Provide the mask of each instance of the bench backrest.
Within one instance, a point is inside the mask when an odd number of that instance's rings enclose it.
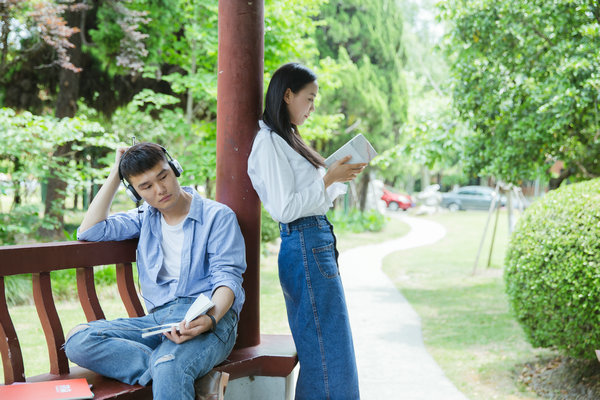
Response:
[[[94,282],[94,266],[98,266],[115,264],[118,290],[130,318],[145,315],[137,294],[133,278],[132,264],[135,260],[137,240],[129,240],[120,242],[81,242],[77,241],[0,247],[0,350],[4,371],[4,383],[25,382],[23,358],[16,332],[8,308],[5,290],[4,276],[32,273],[34,303],[45,335],[48,348],[51,374],[61,375],[69,373],[68,361],[62,346],[64,342],[63,329],[55,306],[51,287],[50,272],[58,270],[76,268],[77,289],[80,302],[88,322],[104,318],[104,314],[99,303]]]

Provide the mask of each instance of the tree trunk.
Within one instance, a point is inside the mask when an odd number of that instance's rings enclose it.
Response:
[[[427,187],[431,185],[431,183],[430,172],[428,168],[422,165],[421,170],[421,191],[422,191]]]
[[[370,175],[368,169],[367,169],[362,172],[358,192],[359,198],[358,200],[361,213],[364,212],[366,207],[367,197],[370,180]]]
[[[213,195],[213,181],[212,181],[208,178],[206,178],[205,183],[205,194],[206,198],[210,198],[210,199],[214,198]]]
[[[43,228],[39,231],[42,236],[57,238],[62,235],[64,220],[63,216],[65,207],[65,191],[68,184],[58,177],[57,170],[51,168],[47,182],[47,193],[45,201],[45,217],[54,222],[54,228],[49,229]],[[59,72],[59,88],[55,111],[55,116],[59,118],[74,117],[77,110],[77,101],[79,97],[79,84],[80,74],[74,72],[63,68]],[[76,46],[68,50],[70,61],[76,66],[81,66],[82,55],[81,50],[81,35],[75,34],[68,39]],[[68,26],[80,26],[81,16],[81,12],[73,12],[67,11],[64,16]],[[68,142],[61,145],[53,152],[53,157],[63,157],[71,151],[72,143]]]
[[[2,44],[2,50],[0,58],[0,72],[4,72],[5,67],[8,53],[9,46],[8,41],[10,32],[11,20],[10,10],[8,9],[10,6],[4,5],[0,6],[0,10],[2,13],[2,30],[0,36],[0,40]]]
[[[548,186],[549,190],[553,190],[557,189],[561,185],[564,180],[571,176],[573,172],[571,168],[567,168],[569,169],[562,169],[558,177],[554,178],[550,178],[549,181]]]
[[[13,179],[13,187],[14,192],[13,203],[11,208],[13,209],[17,206],[21,204],[21,182],[17,179]],[[19,171],[21,169],[21,165],[20,160],[18,157],[14,157],[13,164],[14,162],[14,171],[15,173]],[[18,177],[18,174],[14,174],[17,175]]]
[[[506,193],[506,205],[508,212],[508,231],[510,235],[514,230],[514,229],[516,222],[513,211],[514,211],[512,194],[513,192],[512,186]]]
[[[186,115],[186,121],[191,125],[193,118],[193,95],[192,90],[188,88],[187,92]],[[190,74],[193,76],[196,72],[197,68],[196,53],[196,41],[192,39],[191,46],[191,53],[192,58]]]

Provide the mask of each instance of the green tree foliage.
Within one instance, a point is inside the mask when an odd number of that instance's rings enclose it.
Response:
[[[463,140],[468,131],[453,108],[451,90],[448,84],[449,71],[439,46],[442,26],[434,21],[435,6],[428,1],[422,1],[418,5],[407,2],[403,8],[405,23],[402,40],[405,48],[406,64],[403,74],[407,87],[407,121],[400,129],[397,145],[386,149],[375,162],[387,184],[394,186],[402,186],[409,191],[421,188],[429,184],[429,175],[434,173],[442,178],[440,184],[449,183],[445,177],[449,173],[454,173],[459,180],[463,177],[461,164]],[[419,187],[412,187],[419,177],[421,179]]]
[[[407,105],[405,84],[403,79],[404,51],[402,40],[403,19],[400,2],[392,0],[378,0],[367,2],[358,0],[344,1],[335,0],[325,3],[321,8],[322,25],[316,34],[319,50],[322,57],[329,57],[335,60],[338,69],[337,78],[338,82],[332,91],[323,93],[320,103],[323,113],[333,115],[344,115],[340,128],[326,144],[323,148],[325,154],[329,154],[358,132],[364,132],[376,149],[386,149],[398,143],[399,129],[406,120]],[[359,201],[362,210],[365,205],[369,176],[368,171],[362,174],[359,184]]]
[[[130,143],[131,137],[163,144],[184,166],[186,172],[182,178],[184,184],[203,185],[211,197],[215,174],[217,63],[218,37],[218,1],[177,0],[77,1],[11,0],[0,4],[0,39],[2,43],[0,105],[15,111],[4,116],[6,124],[17,126],[25,134],[31,132],[18,121],[22,117],[51,126],[62,121],[47,115],[66,116],[64,125],[84,121],[100,128],[76,130],[78,135],[65,135],[61,138],[32,136],[39,146],[50,144],[55,148],[52,164],[39,159],[49,172],[33,175],[41,182],[49,180],[60,201],[52,202],[52,211],[63,211],[65,191],[83,190],[84,185],[101,185],[106,164],[112,162],[112,153],[117,146]],[[407,102],[402,71],[404,60],[401,4],[393,0],[330,2],[323,0],[265,0],[265,83],[281,64],[291,61],[301,61],[317,71],[320,87],[319,110],[302,129],[302,134],[324,154],[328,154],[359,131],[365,132],[380,150],[397,143],[401,127],[406,119]],[[23,178],[17,172],[31,168],[9,151],[0,156],[0,164],[15,188]],[[60,221],[56,221],[56,230],[61,233]]]
[[[321,6],[327,0],[291,0],[287,1],[277,0],[265,0],[265,7],[264,65],[265,73],[265,82],[269,81],[273,72],[284,63],[292,61],[300,61],[312,66],[319,56],[314,37],[316,29],[322,24],[319,15]]]
[[[600,339],[600,254],[600,178],[562,187],[549,193],[530,207],[521,218],[511,238],[507,255],[505,275],[508,296],[513,309],[527,336],[534,346],[556,348],[571,356],[578,358],[594,358]]]
[[[587,179],[600,175],[599,104],[600,70],[600,6],[595,2],[579,0],[497,2],[488,0],[469,1],[457,0],[446,0],[440,3],[443,18],[452,25],[447,40],[448,56],[455,76],[454,102],[462,117],[469,122],[475,132],[468,137],[465,158],[466,165],[475,173],[493,175],[508,182],[517,183],[524,179],[533,179],[548,172],[548,167],[558,160],[566,162],[566,171],[561,180],[570,175],[577,179]]]
[[[70,76],[68,100],[64,103],[76,113],[76,117],[98,122],[106,132],[111,132],[111,140],[97,146],[90,142],[90,147],[82,151],[68,141],[51,142],[57,149],[54,159],[65,164],[55,166],[63,171],[69,171],[68,165],[83,162],[81,158],[87,154],[88,165],[99,169],[105,159],[110,163],[113,157],[105,157],[118,145],[130,143],[130,137],[162,143],[184,165],[186,172],[182,178],[184,184],[204,185],[210,197],[215,177],[217,61],[217,1],[167,0],[156,2],[146,0],[66,2],[29,0],[19,2],[11,1],[0,4],[2,51],[2,71],[0,91],[0,104],[18,110],[28,110],[40,115],[50,114],[56,108],[56,114],[62,116],[70,113],[58,112],[57,102],[63,87],[57,84],[65,68],[77,74]],[[314,42],[315,20],[323,0],[285,2],[267,0],[266,5],[265,63],[267,76],[283,63],[296,59],[312,64],[318,53]],[[88,169],[65,177],[57,190],[62,193],[67,182],[82,181],[98,184],[102,182]],[[11,172],[19,168],[6,155],[3,162]],[[69,55],[74,46],[80,57],[75,65]],[[69,27],[72,14],[78,17],[76,26]],[[62,178],[62,173],[50,173],[52,178]],[[69,40],[77,39],[81,44],[75,47]],[[56,207],[64,208],[59,200]],[[330,121],[326,115],[321,120]]]
[[[0,194],[7,197],[12,195],[12,200],[0,209],[0,244],[15,244],[18,240],[35,234],[37,227],[51,228],[57,223],[48,213],[42,218],[38,217],[41,208],[29,199],[33,189],[48,178],[48,174],[53,173],[69,184],[67,187],[71,194],[82,189],[82,177],[95,175],[100,172],[92,170],[85,156],[77,158],[72,154],[66,154],[63,158],[53,157],[55,148],[68,142],[73,143],[71,147],[73,153],[79,152],[84,153],[87,148],[100,146],[105,147],[114,142],[114,137],[106,132],[98,123],[90,121],[83,117],[58,119],[52,116],[40,116],[25,112],[17,114],[11,108],[0,108],[0,141],[3,145],[0,151],[0,172],[5,176],[11,176],[10,184],[0,181]]]
[[[322,5],[320,17],[323,21],[323,25],[317,32],[318,45],[321,56],[328,56],[336,60],[340,69],[338,76],[342,83],[321,104],[325,105],[326,112],[333,114],[340,112],[346,117],[344,135],[332,143],[332,150],[347,139],[357,129],[365,132],[382,148],[393,143],[397,138],[397,131],[406,119],[406,96],[403,78],[404,49],[402,43],[403,19],[399,3],[395,1],[383,0],[368,2],[354,0],[350,1],[331,1]]]

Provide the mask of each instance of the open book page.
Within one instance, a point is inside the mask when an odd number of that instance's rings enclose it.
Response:
[[[146,328],[142,330],[142,338],[167,332],[170,332],[173,327],[175,327],[177,331],[178,329],[179,331],[179,322],[174,322],[176,323],[171,323],[167,324],[159,325],[149,328]]]
[[[214,303],[207,297],[203,294],[200,294],[196,300],[191,304],[184,318],[187,326],[192,321],[209,310],[214,307]],[[177,330],[180,321],[171,323],[165,324],[143,329],[142,332],[142,337],[146,337],[166,332],[171,331],[172,327],[176,327]]]
[[[330,167],[335,162],[349,155],[353,156],[347,163],[369,163],[377,154],[377,153],[369,142],[362,134],[358,134],[346,143],[325,160],[326,167]]]

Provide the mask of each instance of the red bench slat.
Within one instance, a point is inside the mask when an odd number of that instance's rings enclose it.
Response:
[[[85,315],[88,322],[94,320],[105,319],[104,314],[99,302],[95,288],[94,277],[94,272],[93,268],[77,268],[76,271],[77,289],[80,302]]]
[[[8,310],[6,299],[5,290],[4,277],[0,277],[0,352],[2,356],[2,360],[4,369],[4,382],[8,384],[15,382],[23,382],[25,379],[23,359],[17,335]]]
[[[116,276],[119,293],[129,317],[140,317],[146,315],[142,306],[139,300],[133,278],[132,265],[129,261],[128,263],[116,263]]]
[[[68,360],[62,346],[64,343],[64,336],[62,326],[54,304],[51,286],[50,272],[32,273],[33,287],[33,294],[34,300],[38,314],[46,339],[50,362],[50,373],[55,374],[65,374],[69,373]]]

